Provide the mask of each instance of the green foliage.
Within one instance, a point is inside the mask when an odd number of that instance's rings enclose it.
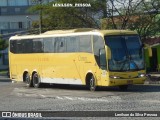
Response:
[[[140,34],[143,39],[154,36],[158,34],[160,30],[160,18],[159,14],[160,8],[160,1],[158,0],[150,0],[150,2],[145,2],[144,0],[140,0],[136,2],[131,2],[135,0],[132,0],[128,1],[128,4],[125,4],[126,0],[114,0],[116,1],[120,1],[119,3],[121,7],[119,8],[120,7],[114,4],[116,3],[112,3],[110,7],[111,15],[102,22],[101,28],[106,29],[128,29],[135,30]],[[117,14],[116,16],[113,14]],[[112,0],[108,0],[110,1]]]
[[[5,39],[4,41],[0,35],[0,51],[6,49],[8,46],[8,41],[7,43]],[[1,54],[0,52],[0,56],[1,58]]]
[[[140,34],[143,39],[147,39],[145,38],[150,37],[157,35],[159,33],[160,29],[160,17],[157,16],[159,15],[149,15],[151,16],[147,15],[141,15],[141,17],[140,15],[138,20],[131,24],[133,25],[129,26],[131,30],[135,30]]]
[[[8,47],[8,43],[7,43],[5,39],[4,41],[0,35],[0,51],[6,49]]]
[[[29,11],[36,12],[42,10],[42,17],[43,15],[42,24],[43,31],[54,29],[60,29],[79,28],[99,28],[99,24],[96,22],[98,21],[93,18],[93,14],[95,14],[101,10],[104,9],[106,9],[105,4],[105,0],[55,0],[55,1],[50,3],[46,5],[39,5],[31,7]],[[53,3],[69,3],[74,5],[76,3],[90,3],[91,5],[91,7],[53,7]],[[37,21],[37,24],[34,24],[34,27],[37,27],[38,23]]]
[[[124,0],[115,0],[112,2],[113,0],[60,0],[55,0],[55,1],[48,4],[43,4],[34,6],[29,9],[30,12],[39,13],[42,11],[42,32],[44,32],[48,30],[59,29],[81,28],[91,28],[112,29],[128,29],[135,30],[144,38],[148,37],[153,36],[159,33],[160,29],[160,16],[156,13],[150,13],[151,9],[152,10],[160,11],[160,1],[158,0],[150,0],[150,3],[143,1],[145,0],[140,0],[136,2],[133,2],[136,0],[129,0],[127,4],[126,2],[128,1]],[[53,3],[68,3],[72,4],[79,3],[90,3],[92,7],[53,7]],[[35,21],[31,24],[33,24],[33,28],[39,28],[39,21]],[[99,15],[100,12],[101,13],[101,19],[97,20],[92,16]],[[96,21],[101,21],[101,25],[100,26]],[[116,5],[116,3],[122,4],[120,6]],[[116,14],[117,16],[114,15]]]

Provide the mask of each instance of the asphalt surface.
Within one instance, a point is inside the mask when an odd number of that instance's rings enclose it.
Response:
[[[1,75],[0,80],[0,111],[159,111],[160,107],[160,84],[156,81],[157,84],[149,84],[148,80],[145,85],[137,85],[129,86],[128,90],[124,92],[123,91],[119,91],[118,87],[102,87],[98,88],[98,90],[94,92],[90,92],[87,88],[83,86],[57,85],[46,85],[42,88],[38,89],[32,88],[27,88],[24,83],[13,83],[6,77]],[[94,119],[90,117],[86,119]],[[106,119],[104,118],[100,117],[102,118],[100,119]],[[152,119],[150,118],[152,117],[148,118],[146,119]],[[80,119],[82,118],[77,118]],[[142,119],[144,118],[139,118]]]

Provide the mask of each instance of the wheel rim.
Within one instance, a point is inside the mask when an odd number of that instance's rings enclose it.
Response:
[[[36,73],[34,76],[33,82],[34,80],[34,85],[37,85],[39,83],[38,76]]]
[[[91,91],[95,91],[95,81],[93,77],[90,79],[90,89]]]
[[[28,74],[27,74],[25,78],[26,83],[29,84],[30,84],[30,78]]]

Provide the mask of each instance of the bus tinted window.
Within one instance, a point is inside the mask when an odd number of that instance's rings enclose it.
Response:
[[[67,51],[68,52],[79,52],[79,36],[75,36],[77,37],[67,37],[66,39],[67,49],[66,47]]]
[[[45,38],[43,39],[44,43],[44,52],[47,53],[53,53],[54,51],[54,38],[50,37],[51,38]]]
[[[87,52],[92,53],[92,49],[91,36],[87,35],[85,36],[80,36],[80,52]]]
[[[102,37],[100,36],[95,36],[94,34],[93,39],[93,49],[95,57],[97,64],[99,64],[99,50],[103,48],[104,48],[104,42]]]
[[[32,53],[33,51],[33,40],[29,39],[25,40],[21,40],[23,41],[23,48],[24,46],[23,50],[24,48],[23,53]]]
[[[60,53],[66,52],[66,42],[64,37],[58,37],[60,38],[55,38],[54,49],[55,52]]]
[[[33,42],[33,52],[36,53],[43,53],[43,40],[41,39],[34,39]]]
[[[13,53],[32,53],[33,51],[33,44],[31,39],[26,39],[28,40],[11,40],[10,43],[10,51]]]
[[[93,36],[93,46],[94,54],[97,56],[99,56],[99,50],[103,48],[104,48],[104,42],[102,37],[100,36]]]
[[[15,53],[16,53],[16,47],[17,43],[16,42],[18,41],[12,40],[10,42],[10,52]]]
[[[23,41],[19,40],[17,40],[16,45],[17,43],[16,48],[16,53],[23,53],[24,48]]]
[[[92,49],[91,36],[84,35],[82,36],[77,36],[67,37],[69,36],[63,37],[54,37],[42,38],[38,38],[31,40],[33,39],[16,40],[11,40],[11,52],[16,53],[44,53],[42,52],[49,53],[57,53],[74,52],[85,52],[92,53]]]

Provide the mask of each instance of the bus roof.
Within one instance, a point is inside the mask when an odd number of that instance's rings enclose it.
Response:
[[[92,28],[81,28],[77,29],[65,30],[56,30],[48,31],[42,34],[45,34],[43,35],[57,34],[64,34],[71,33],[86,32],[99,32],[104,35],[110,35],[114,34],[112,35],[117,34],[138,34],[134,31],[126,30],[100,30]]]
[[[126,30],[100,30],[92,28],[80,28],[78,29],[62,30],[54,30],[48,31],[44,33],[37,35],[16,35],[11,37],[10,39],[18,39],[33,38],[48,37],[53,35],[57,36],[55,35],[66,35],[64,36],[69,35],[77,35],[81,33],[82,34],[101,34],[102,36],[109,35],[117,35],[132,34],[138,34],[134,31]]]

